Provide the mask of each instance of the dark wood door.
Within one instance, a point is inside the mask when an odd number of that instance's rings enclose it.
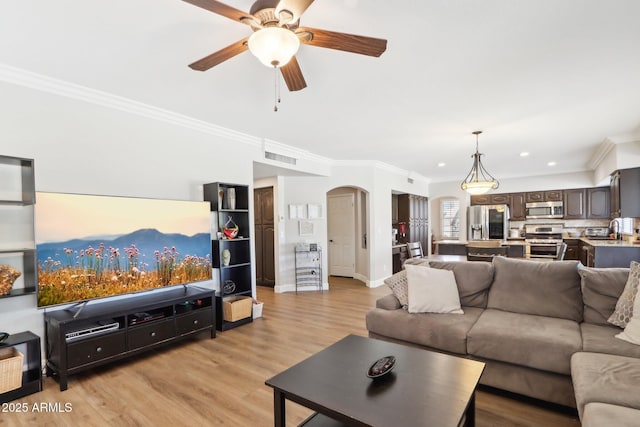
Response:
[[[256,285],[273,287],[275,284],[275,259],[274,255],[275,247],[274,205],[273,194],[273,187],[267,187],[254,190],[254,214],[256,263]]]

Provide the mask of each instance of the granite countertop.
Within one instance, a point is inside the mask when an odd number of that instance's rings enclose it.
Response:
[[[625,240],[595,240],[584,237],[578,239],[586,243],[595,247],[633,247],[640,248],[640,243],[630,243]]]
[[[438,244],[449,244],[462,245],[466,245],[471,242],[472,244],[473,242],[474,241],[458,240],[438,240],[433,243]],[[502,241],[502,245],[525,245],[526,243],[524,239],[515,239],[513,240],[504,240]]]

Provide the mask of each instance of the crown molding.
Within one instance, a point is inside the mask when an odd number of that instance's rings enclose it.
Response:
[[[168,110],[163,109],[130,99],[43,75],[15,67],[0,63],[0,80],[9,83],[48,93],[93,104],[187,128],[212,135],[257,147],[262,147],[262,139],[213,124]]]
[[[613,149],[617,143],[610,138],[605,138],[605,140],[598,146],[593,154],[587,164],[587,168],[592,171],[596,169]]]

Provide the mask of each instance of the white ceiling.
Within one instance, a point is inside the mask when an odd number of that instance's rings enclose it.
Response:
[[[250,28],[179,0],[3,0],[0,9],[0,63],[118,95],[248,134],[283,143],[334,159],[379,160],[439,181],[462,179],[470,167],[475,141],[472,131],[481,129],[480,146],[486,168],[498,178],[587,170],[588,161],[607,137],[614,142],[640,140],[640,0],[434,0],[393,2],[378,0],[316,0],[303,15],[300,25],[388,39],[388,49],[379,59],[303,45],[297,57],[309,87],[291,94],[284,84],[278,113],[273,112],[274,73],[246,52],[205,72],[192,71],[187,65],[250,34]],[[252,0],[227,0],[227,4],[248,12]],[[523,150],[531,153],[526,159],[518,156]]]

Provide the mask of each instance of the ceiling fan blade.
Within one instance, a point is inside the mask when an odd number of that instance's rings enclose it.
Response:
[[[280,16],[281,11],[286,11],[290,12],[291,19],[285,23],[289,23],[297,21],[300,17],[313,2],[315,0],[280,0],[276,8],[276,16]]]
[[[205,71],[247,50],[248,50],[247,41],[249,37],[246,37],[224,48],[189,65],[190,68],[200,71]]]
[[[366,55],[378,57],[386,50],[387,40],[363,36],[355,35],[305,27],[300,27],[296,32],[299,36],[301,43],[310,45]]]
[[[259,22],[255,17],[248,13],[214,0],[182,0],[184,1],[212,12],[231,19],[242,23],[246,23],[247,18],[254,21]]]
[[[297,91],[305,88],[307,85],[301,70],[295,56],[294,55],[286,65],[280,68],[283,77],[287,86],[290,91]]]

